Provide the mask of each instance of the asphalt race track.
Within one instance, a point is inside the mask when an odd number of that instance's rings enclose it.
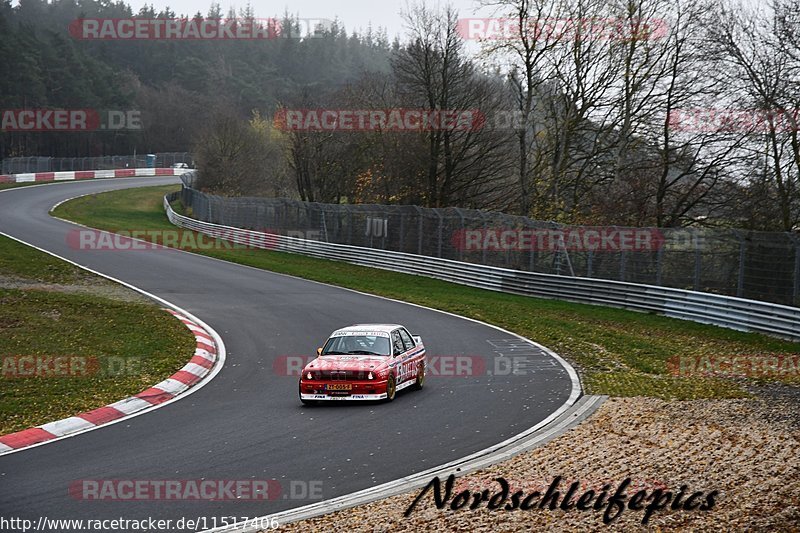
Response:
[[[0,515],[37,520],[42,516],[52,519],[172,519],[206,517],[222,516],[255,517],[320,501],[305,494],[309,487],[326,499],[394,480],[450,461],[491,446],[540,422],[568,400],[572,386],[568,373],[554,359],[533,349],[523,353],[508,334],[468,320],[349,291],[172,250],[126,251],[84,251],[68,245],[67,235],[77,227],[50,217],[48,211],[57,201],[99,191],[178,182],[171,177],[76,182],[15,189],[0,193],[0,231],[152,293],[194,314],[223,336],[228,360],[220,373],[201,390],[164,408],[80,435],[0,457]],[[296,376],[279,375],[272,363],[281,356],[312,355],[334,328],[362,322],[402,323],[425,340],[428,356],[473,356],[477,363],[470,376],[427,376],[425,390],[400,392],[394,403],[368,404],[345,402],[310,408],[299,404]],[[69,484],[84,479],[143,480],[230,480],[277,479],[282,491],[269,501],[83,501],[69,495]],[[513,349],[528,356],[525,373],[498,372],[497,359]]]

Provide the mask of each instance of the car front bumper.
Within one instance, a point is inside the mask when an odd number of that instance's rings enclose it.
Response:
[[[299,397],[303,400],[324,401],[328,400],[335,401],[355,401],[378,400],[387,399],[387,393],[377,394],[360,394],[340,395],[334,396],[327,394],[307,394],[301,393]]]
[[[368,381],[349,381],[345,382],[339,381],[301,380],[299,386],[300,398],[303,400],[318,400],[322,401],[327,400],[379,400],[387,398],[387,380],[376,381],[372,380]],[[328,385],[350,385],[351,389],[347,391],[338,390],[334,391],[328,390]]]

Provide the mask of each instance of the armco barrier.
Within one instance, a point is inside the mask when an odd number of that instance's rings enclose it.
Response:
[[[759,332],[800,341],[800,308],[694,291],[590,278],[571,277],[520,271],[405,253],[329,243],[279,235],[269,237],[267,247],[272,249],[439,279],[485,289],[523,295],[602,305],[647,312],[745,331]],[[175,213],[169,203],[177,199],[179,192],[165,196],[164,205],[170,222],[178,226],[238,243],[251,245],[265,240],[261,232],[203,222]]]

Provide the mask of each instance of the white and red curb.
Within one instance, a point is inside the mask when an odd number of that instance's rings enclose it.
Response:
[[[181,175],[186,172],[190,171],[190,169],[178,168],[135,168],[133,169],[121,169],[78,171],[44,172],[36,173],[26,173],[6,175],[0,175],[0,183],[44,182],[110,178],[164,176]]]
[[[181,394],[207,377],[218,361],[218,347],[212,335],[203,327],[191,319],[177,312],[165,309],[188,327],[195,336],[196,344],[194,355],[183,368],[165,380],[135,395],[106,406],[60,420],[6,435],[0,437],[0,455],[97,427],[132,415],[151,408],[170,400]]]

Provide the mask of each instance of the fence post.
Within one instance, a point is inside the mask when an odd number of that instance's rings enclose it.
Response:
[[[417,210],[418,222],[418,250],[417,254],[422,256],[422,251],[423,219],[422,212],[420,208],[416,205],[413,207]]]
[[[351,206],[347,206],[346,210],[348,217],[348,227],[347,244],[352,245],[353,225],[353,214]]]
[[[460,208],[454,208],[459,216],[461,224],[461,230],[460,241],[457,242],[465,241],[465,219],[462,212]],[[464,245],[460,244],[458,247],[458,260],[463,262],[463,251]]]
[[[487,232],[488,232],[487,220],[484,211],[479,211],[481,216],[483,225],[483,229],[481,239],[481,249],[482,251],[481,264],[486,265],[487,263],[487,248],[485,245]]]
[[[736,293],[737,297],[743,297],[744,274],[746,246],[746,242],[738,230],[734,229],[732,231],[739,241],[739,258],[738,265],[737,288]]]
[[[701,253],[701,248],[699,243],[699,239],[694,239],[695,243],[695,252],[694,279],[693,283],[695,291],[699,291],[700,283],[702,262]]]
[[[795,261],[794,276],[793,299],[793,305],[800,305],[800,238],[790,233],[789,232],[789,237],[793,243],[795,248]]]
[[[441,213],[439,209],[436,209],[435,211],[439,219],[438,230],[438,240],[437,253],[437,257],[442,258],[442,240],[443,222],[443,218]]]
[[[389,214],[388,207],[384,206],[383,209],[383,222],[384,225],[383,230],[382,245],[382,249],[386,250],[386,242],[388,231],[388,226]]]
[[[401,212],[400,214],[399,247],[397,251],[405,252],[404,243],[405,217],[405,213]]]
[[[529,272],[534,272],[535,266],[535,249],[538,245],[538,236],[536,233],[536,229],[532,223],[532,220],[526,216],[524,217],[525,225],[526,230],[530,230],[532,235],[530,248],[529,253]]]
[[[626,268],[627,258],[627,252],[624,250],[620,250],[620,264],[619,277],[619,281],[625,281]],[[614,232],[617,233],[618,231],[618,227],[613,225]]]
[[[661,286],[662,284],[663,259],[664,246],[663,244],[657,249],[656,262],[656,285]]]

